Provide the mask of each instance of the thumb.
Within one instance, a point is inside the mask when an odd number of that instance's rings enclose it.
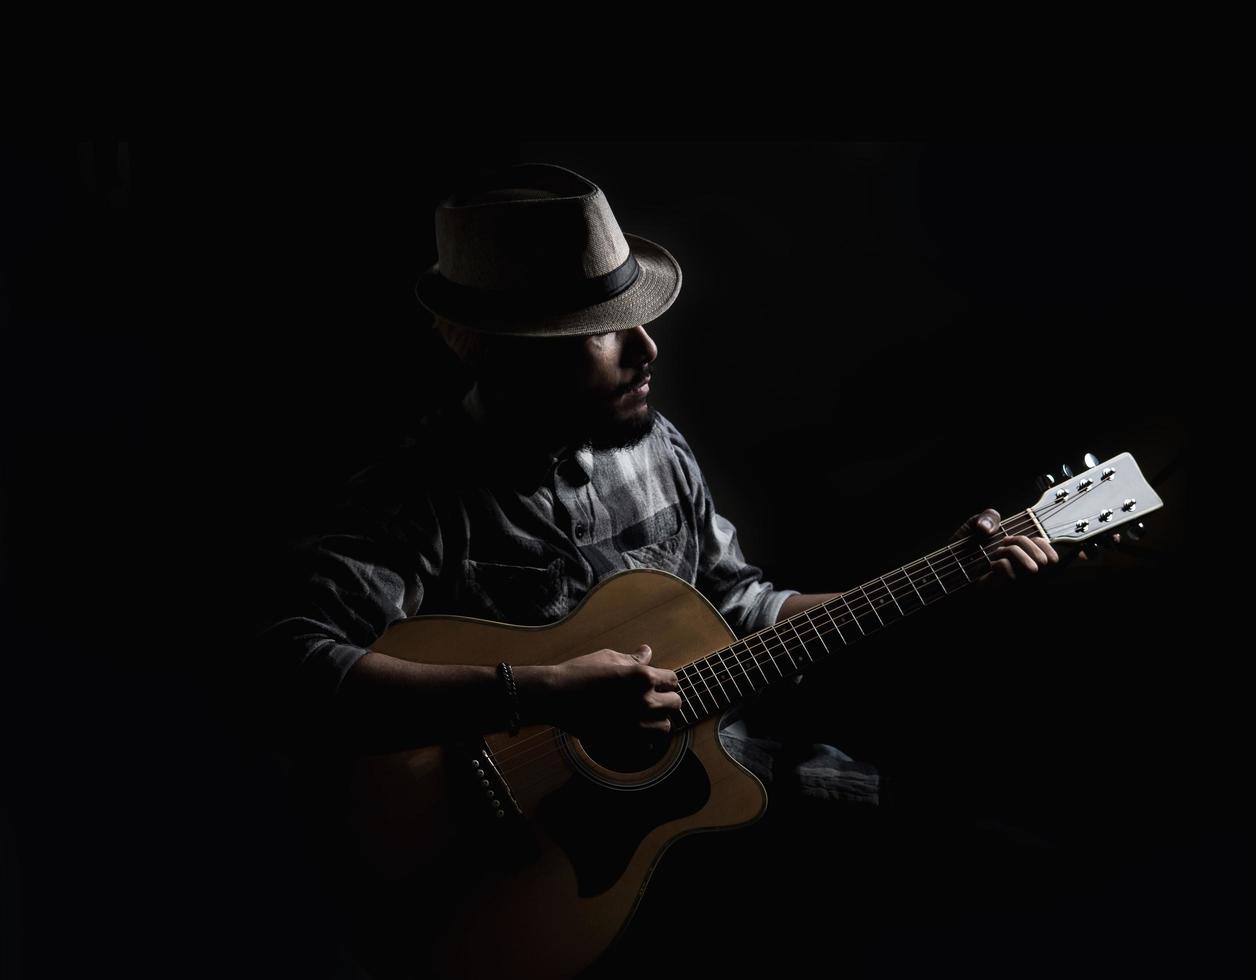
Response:
[[[999,513],[991,507],[972,516],[959,527],[951,537],[948,543],[953,543],[974,533],[984,538],[993,535],[1001,519]]]
[[[646,663],[650,661],[652,654],[652,650],[648,644],[643,644],[638,647],[633,656],[641,662]]]

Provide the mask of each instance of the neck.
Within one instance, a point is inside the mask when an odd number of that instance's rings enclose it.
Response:
[[[1010,534],[1043,533],[1031,511],[1025,510],[1003,521],[1001,530],[983,544],[971,535],[764,629],[677,670],[682,698],[680,724],[692,724],[726,709],[770,685],[791,676],[943,598],[956,594],[991,569],[988,550]]]
[[[562,415],[551,410],[532,393],[512,392],[480,379],[477,383],[480,403],[484,410],[486,422],[514,446],[538,452],[556,454],[571,445],[572,438],[557,421]]]

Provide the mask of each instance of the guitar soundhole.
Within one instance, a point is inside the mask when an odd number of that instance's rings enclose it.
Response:
[[[607,769],[622,773],[634,773],[649,769],[657,764],[668,751],[672,735],[661,732],[640,731],[623,734],[591,734],[580,737],[579,741],[588,755],[597,763]]]

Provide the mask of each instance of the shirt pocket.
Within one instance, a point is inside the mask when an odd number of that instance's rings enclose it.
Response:
[[[622,557],[628,568],[647,568],[660,569],[676,575],[692,584],[695,578],[696,556],[691,554],[690,544],[694,538],[682,522],[675,532],[656,541],[622,552]]]
[[[567,612],[567,581],[565,573],[565,560],[560,556],[543,566],[500,563],[463,559],[465,614],[520,625],[541,625],[562,617]]]

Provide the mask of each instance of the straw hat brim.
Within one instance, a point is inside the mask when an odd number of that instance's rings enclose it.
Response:
[[[605,301],[573,311],[554,313],[539,319],[478,319],[453,306],[456,301],[435,264],[422,273],[415,287],[415,294],[420,304],[435,316],[472,329],[496,333],[535,336],[590,334],[629,328],[652,321],[668,309],[678,296],[682,281],[681,266],[666,249],[653,241],[625,232],[624,237],[640,267],[640,275],[629,289]]]

